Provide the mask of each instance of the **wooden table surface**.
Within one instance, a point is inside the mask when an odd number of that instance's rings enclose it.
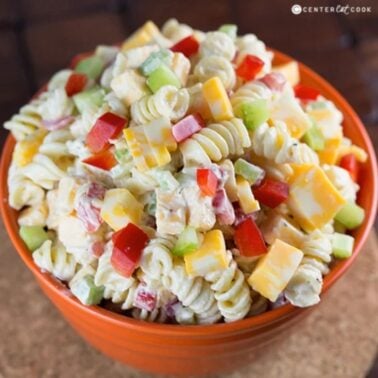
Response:
[[[270,46],[287,53],[307,64],[327,79],[344,95],[364,121],[375,145],[378,146],[378,2],[373,0],[288,1],[284,0],[267,1],[259,0],[90,0],[0,0],[0,125],[9,118],[54,72],[67,65],[73,55],[93,48],[100,43],[112,43],[120,41],[147,19],[153,19],[159,26],[171,16],[200,29],[211,30],[226,22],[238,24],[240,33],[254,32]],[[39,292],[34,282],[13,253],[3,229],[0,234],[3,244],[0,283],[5,298],[1,312],[0,351],[0,377],[24,377],[107,376],[108,368],[112,367],[113,376],[135,376],[85,346],[66,325]],[[345,347],[353,343],[341,337],[326,341],[313,333],[314,340],[309,340],[311,353],[305,356],[292,342],[292,351],[287,358],[302,358],[299,365],[313,378],[320,370],[323,377],[363,377],[372,362],[374,353],[363,356],[366,345],[378,339],[377,328],[366,338],[353,339],[355,353]],[[355,291],[357,284],[376,283],[369,300],[377,299],[377,261],[372,248],[370,257],[375,263],[375,270],[370,271],[371,277],[364,277],[357,267],[338,286],[339,293],[344,286],[346,300],[340,304],[339,310],[347,312],[359,306],[364,311],[372,310],[365,293]],[[331,371],[325,371],[319,364],[309,362],[324,348],[333,348],[328,355],[345,353],[346,366],[357,355],[365,369],[345,371],[335,365]],[[312,13],[292,14],[291,7],[295,2],[303,6],[331,6],[342,5],[371,7],[371,13],[360,13]],[[339,300],[336,289],[326,298],[327,302],[308,321],[311,326],[325,317],[336,329],[340,320],[331,301]],[[280,365],[272,364],[269,378],[281,375]],[[347,328],[339,329],[340,333],[353,332],[358,333],[353,324],[344,323]],[[87,369],[80,375],[71,375],[69,369]],[[280,351],[268,358],[283,358],[286,352]],[[5,140],[6,132],[0,130],[0,144]],[[378,377],[378,366],[369,376]],[[62,356],[52,356],[49,350]],[[324,323],[323,334],[328,333]],[[53,363],[60,364],[55,370]],[[363,326],[363,317],[359,318]]]

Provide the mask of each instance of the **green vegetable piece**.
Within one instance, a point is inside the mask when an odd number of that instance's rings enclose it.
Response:
[[[325,145],[325,140],[320,130],[316,124],[313,124],[310,129],[307,130],[303,137],[303,141],[310,147],[314,150],[316,151],[320,151],[324,149]]]
[[[349,230],[354,229],[358,227],[363,223],[365,216],[365,212],[363,208],[352,202],[347,202],[340,211],[336,215],[334,219],[343,225]]]
[[[264,174],[264,170],[259,167],[252,164],[241,158],[239,158],[234,164],[235,173],[243,177],[252,185],[263,178]]]
[[[127,163],[129,159],[131,156],[129,150],[126,148],[121,148],[123,149],[119,149],[115,150],[114,155],[119,164],[126,163]]]
[[[237,36],[237,32],[238,28],[237,25],[233,24],[223,24],[218,30],[226,34],[233,40],[235,40]]]
[[[87,275],[72,284],[71,289],[72,293],[85,305],[95,305],[100,303],[103,297],[104,291],[104,286],[97,287],[94,283],[94,277],[90,275]]]
[[[79,113],[83,113],[87,111],[94,111],[103,104],[105,93],[103,89],[98,87],[94,87],[90,89],[77,94],[72,97],[76,107],[78,109]]]
[[[150,55],[142,64],[139,68],[142,74],[147,77],[148,76],[159,67],[164,63],[168,63],[169,59],[170,53],[167,49],[162,49],[158,51],[150,54]]]
[[[76,72],[85,74],[90,78],[96,81],[101,74],[105,67],[105,65],[103,61],[97,56],[91,56],[80,61],[75,68]]]
[[[156,193],[154,192],[153,191],[151,195],[149,198],[148,202],[146,206],[146,212],[150,215],[155,217],[156,215],[156,202],[157,204],[156,197]]]
[[[326,101],[322,100],[320,100],[312,102],[310,106],[311,106],[311,109],[322,109],[326,108],[327,104]]]
[[[162,87],[168,85],[172,85],[178,88],[182,87],[180,81],[175,74],[170,68],[165,65],[161,65],[150,74],[146,82],[147,86],[150,88],[153,93],[155,93]]]
[[[45,241],[49,239],[49,236],[42,226],[21,226],[19,230],[19,234],[22,240],[23,240],[30,251],[33,251],[40,247]]]
[[[262,99],[259,99],[252,102],[247,102],[242,104],[238,114],[242,118],[245,125],[249,130],[253,131],[260,125],[268,120],[269,116],[268,104],[266,100]]]
[[[195,251],[199,247],[199,243],[198,236],[195,229],[189,226],[184,229],[184,230],[179,236],[179,237],[172,251],[173,254],[179,256],[183,256],[187,254]]]
[[[348,258],[352,255],[354,244],[354,239],[352,236],[344,234],[338,233],[337,232],[332,235],[332,253],[334,257],[340,259],[344,259]]]

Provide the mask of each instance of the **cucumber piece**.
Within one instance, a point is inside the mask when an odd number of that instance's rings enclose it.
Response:
[[[169,51],[165,49],[162,49],[158,51],[150,54],[150,55],[142,64],[139,68],[140,72],[145,76],[149,76],[150,74],[164,63],[168,63],[170,55],[170,51]]]
[[[49,236],[42,226],[21,226],[19,230],[19,234],[22,240],[23,240],[30,251],[34,251],[42,245],[45,241],[49,239]]]
[[[336,215],[334,219],[340,223],[344,226],[349,230],[354,229],[360,226],[363,222],[365,217],[365,213],[364,209],[353,202],[347,202],[343,207]]]
[[[85,305],[95,305],[100,303],[103,297],[104,290],[104,286],[97,287],[94,283],[94,277],[90,275],[87,275],[72,284],[71,289],[72,293]]]
[[[259,126],[263,123],[267,121],[269,117],[269,113],[268,104],[266,100],[262,99],[259,99],[252,102],[247,102],[242,104],[239,112],[242,119],[245,125],[249,130],[253,131]]]
[[[234,42],[237,36],[237,31],[238,29],[237,25],[233,24],[223,24],[218,30],[226,34],[227,34]]]
[[[101,58],[97,56],[91,56],[80,61],[75,68],[76,72],[84,74],[88,77],[96,81],[101,74],[105,67],[105,65]]]
[[[102,88],[96,87],[91,88],[91,89],[81,92],[77,94],[72,97],[75,105],[79,112],[79,113],[83,113],[87,111],[94,111],[103,104],[105,92]]]
[[[199,241],[198,236],[195,229],[189,226],[184,229],[184,230],[179,236],[179,237],[172,251],[173,254],[179,256],[183,256],[189,253],[193,252],[198,249],[199,245]]]
[[[180,88],[182,84],[173,71],[167,66],[163,64],[153,71],[148,77],[146,83],[153,93],[155,93],[162,87],[167,85],[171,85]]]
[[[243,177],[248,181],[250,185],[252,185],[261,180],[264,176],[264,170],[259,167],[252,164],[241,158],[239,158],[234,164],[235,173]]]
[[[352,236],[335,232],[332,236],[332,253],[334,257],[340,259],[344,259],[348,258],[352,255],[354,244],[354,239]]]
[[[303,137],[303,141],[311,148],[316,151],[320,151],[324,149],[325,147],[325,140],[320,130],[316,125],[317,124],[313,124],[311,128],[307,130]]]
[[[117,149],[114,151],[114,155],[116,159],[120,164],[128,162],[128,161],[131,156],[131,155],[128,149],[127,148],[123,148],[121,149]]]

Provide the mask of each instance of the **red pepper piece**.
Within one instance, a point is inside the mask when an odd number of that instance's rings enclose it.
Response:
[[[300,99],[304,101],[312,100],[316,100],[320,93],[317,89],[309,87],[299,84],[297,84],[294,88],[295,96]]]
[[[119,135],[125,126],[127,122],[127,120],[111,112],[107,112],[97,119],[94,125],[89,132],[86,138],[86,143],[91,152],[96,153],[100,152],[110,147],[109,139],[115,139]]]
[[[130,223],[126,226],[112,235],[113,247],[111,259],[111,264],[118,273],[126,277],[130,277],[138,265],[144,248],[147,244],[149,239],[145,232],[132,223]]]
[[[205,195],[213,197],[216,193],[218,184],[218,180],[216,176],[212,171],[212,170],[204,168],[199,168],[196,173],[197,179],[197,183],[202,193]]]
[[[259,256],[266,253],[267,249],[261,232],[251,217],[248,217],[241,223],[236,227],[234,237],[235,243],[239,250],[241,255],[249,257]]]
[[[343,156],[340,161],[339,165],[343,168],[348,171],[350,175],[354,182],[358,182],[359,168],[359,164],[354,154],[350,153]]]
[[[264,63],[261,59],[256,56],[248,54],[247,54],[236,70],[236,74],[240,77],[247,81],[253,80],[259,72],[260,72],[264,65]]]
[[[113,168],[117,163],[117,161],[114,156],[113,153],[108,150],[99,153],[91,156],[81,161],[84,163],[107,171]]]
[[[286,183],[271,179],[265,178],[259,186],[253,188],[253,193],[256,199],[263,204],[271,208],[275,208],[276,207],[285,201],[286,201],[289,195],[289,185]]]
[[[183,53],[186,57],[189,57],[197,53],[199,48],[199,43],[196,38],[192,35],[189,36],[179,41],[173,46],[169,49],[174,52],[179,52]]]
[[[79,73],[72,73],[68,79],[68,80],[65,86],[65,90],[68,97],[72,96],[82,91],[86,85],[88,80],[87,76],[85,74]]]

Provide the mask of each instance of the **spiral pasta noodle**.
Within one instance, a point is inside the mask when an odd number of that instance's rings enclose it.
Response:
[[[146,96],[131,105],[131,114],[133,121],[139,124],[146,124],[153,120],[162,116],[166,116],[172,120],[176,120],[184,116],[188,109],[189,105],[189,94],[186,88],[178,89],[173,86],[168,85],[159,89],[155,94]]]
[[[58,242],[54,242],[54,243],[50,240],[46,240],[38,249],[34,251],[32,256],[34,261],[41,269],[53,274],[56,277],[64,281],[69,281],[74,277],[77,266],[77,263],[73,255],[67,252],[62,244]]]
[[[185,166],[198,165],[209,165],[213,161],[217,162],[230,156],[239,156],[244,153],[244,149],[250,147],[251,143],[247,130],[241,119],[234,118],[230,120],[211,124],[197,133],[180,145],[180,149],[183,156]]]
[[[215,298],[217,301],[219,309],[226,322],[236,321],[245,317],[250,308],[251,302],[250,291],[244,275],[237,267],[237,263],[233,260],[231,252],[229,250],[227,254],[229,261],[229,265],[225,270],[208,273],[205,277],[205,280],[211,283],[211,288],[215,293]]]
[[[231,90],[235,86],[236,80],[235,70],[230,62],[226,58],[219,56],[207,56],[201,59],[196,65],[194,69],[194,74],[199,82],[203,82],[215,76],[219,77],[222,82],[227,90]]]
[[[225,33],[217,31],[207,33],[204,40],[200,43],[199,53],[200,57],[215,56],[223,57],[229,61],[230,61],[234,58],[236,51],[235,46],[233,40]]]
[[[253,316],[258,315],[264,312],[268,309],[269,305],[269,301],[264,297],[252,289],[251,288],[250,293],[252,299],[250,308],[248,312],[248,316]]]
[[[121,303],[121,309],[126,310],[132,308],[138,283],[133,277],[128,278],[124,277],[115,271],[111,263],[111,242],[106,247],[105,251],[99,259],[94,281],[97,286],[104,286],[104,298],[109,299],[114,303]]]
[[[295,163],[300,164],[309,163],[318,164],[319,160],[317,154],[308,146],[291,137],[287,128],[284,122],[276,121],[273,127],[269,127],[266,122],[258,127],[253,134],[252,139],[252,149],[255,154],[272,160],[276,163],[280,164],[287,163]]]
[[[176,19],[172,18],[168,20],[167,20],[162,27],[162,32],[165,37],[169,39],[174,43],[192,34],[193,33],[193,29],[189,26],[185,24],[181,23],[179,23]]]
[[[190,308],[196,315],[198,323],[203,324],[209,324],[214,323],[220,319],[221,315],[218,309],[216,300],[214,294],[209,285],[203,278],[199,277],[192,278],[188,276],[182,263],[178,262],[175,262],[169,275],[162,277],[163,285],[175,295],[184,306]]]
[[[63,129],[61,130],[57,130],[53,131],[46,135],[39,149],[40,154],[46,155],[52,158],[58,158],[69,155],[69,152],[67,147],[66,142],[73,138],[71,132],[67,129]]]
[[[167,314],[163,309],[159,308],[155,308],[154,310],[150,311],[144,310],[146,309],[133,308],[132,312],[131,313],[133,318],[149,322],[165,323],[166,322],[168,318]]]
[[[48,212],[48,208],[45,201],[39,204],[39,205],[27,207],[27,208],[22,210],[18,218],[18,224],[21,226],[43,226],[47,224]]]

